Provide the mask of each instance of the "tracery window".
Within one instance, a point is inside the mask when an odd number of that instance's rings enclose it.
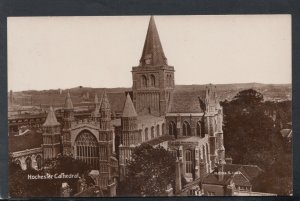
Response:
[[[98,169],[99,167],[99,148],[97,140],[89,131],[85,130],[86,131],[82,131],[77,137],[75,141],[75,149],[76,159],[82,160],[84,162],[88,164],[94,169]],[[101,150],[103,155],[106,155],[106,150]]]

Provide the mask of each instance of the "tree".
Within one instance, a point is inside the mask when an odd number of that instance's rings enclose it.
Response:
[[[286,183],[291,183],[291,169],[290,162],[288,158],[292,158],[286,154],[288,147],[285,146],[286,143],[280,133],[280,128],[270,114],[265,114],[276,109],[277,107],[286,109],[281,109],[281,114],[286,110],[287,115],[289,112],[288,104],[279,107],[276,103],[267,103],[263,102],[263,96],[257,91],[251,89],[239,92],[232,101],[222,103],[224,111],[224,143],[226,150],[226,154],[232,158],[234,163],[241,164],[248,164],[257,165],[264,170],[264,173],[260,176],[258,184],[256,182],[255,186],[259,189],[265,192],[275,193],[285,195],[289,192],[288,185],[284,187],[280,186],[280,182],[271,181],[278,175],[282,176],[281,182]],[[284,117],[288,120],[289,119],[288,117]],[[283,189],[279,191],[280,187]],[[283,113],[281,116],[285,116]]]
[[[48,173],[52,175],[61,173],[68,174],[77,174],[82,175],[88,178],[87,173],[90,167],[81,161],[68,156],[63,156],[59,155],[56,159],[50,160],[45,161],[44,168],[41,170],[36,170],[32,168],[28,168],[27,170],[22,170],[20,165],[16,164],[11,158],[9,161],[9,191],[11,197],[47,197],[60,196],[60,187],[63,182],[67,182],[73,190],[72,194],[76,192],[78,178],[62,179],[28,179],[28,175],[44,175]],[[90,180],[86,180],[88,181],[93,182]]]
[[[159,196],[164,195],[167,187],[170,183],[174,188],[175,184],[175,157],[168,151],[161,147],[154,148],[147,144],[142,144],[134,149],[132,155],[132,159],[129,163],[128,167],[128,174],[125,181],[119,185],[119,191],[120,195],[125,196]]]

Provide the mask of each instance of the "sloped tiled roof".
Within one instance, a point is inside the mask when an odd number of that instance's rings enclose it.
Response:
[[[41,133],[38,133],[34,131],[31,131],[23,135],[19,135],[13,136],[15,135],[9,135],[9,153],[21,151],[28,149],[40,148],[43,142],[42,135]]]
[[[152,66],[156,66],[167,65],[167,60],[164,53],[160,40],[158,32],[156,26],[153,16],[151,16],[146,37],[142,54],[140,61],[140,65],[143,66],[151,65]],[[146,64],[145,60],[150,58],[150,64]]]
[[[200,106],[199,97],[204,100],[205,96],[205,91],[197,91],[199,90],[189,91],[177,90],[175,89],[168,108],[168,112],[171,113],[199,113],[203,112]]]
[[[255,165],[250,165],[232,164],[224,164],[223,168],[224,172],[235,172],[239,171],[243,173],[250,181],[260,174],[262,171],[262,169]]]
[[[204,178],[202,182],[204,184],[209,184],[222,185],[226,185],[230,184],[231,179],[233,179],[233,174],[225,174],[223,175],[223,179],[219,179],[219,175],[218,175],[214,173],[211,173],[209,174],[205,177]]]
[[[123,112],[123,108],[126,98],[125,93],[121,92],[123,93],[108,93],[107,95],[109,102],[110,103],[112,112],[118,113],[122,113]]]
[[[130,96],[129,93],[127,94],[126,103],[125,101],[123,112],[122,117],[136,117],[137,115],[137,114],[132,101]]]
[[[56,115],[55,117],[55,113],[52,106],[51,106],[47,115],[47,117],[43,125],[44,126],[49,126],[47,127],[53,126],[57,126],[61,124],[57,121]]]

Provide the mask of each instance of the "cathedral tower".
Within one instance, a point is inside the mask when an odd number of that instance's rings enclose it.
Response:
[[[45,122],[43,125],[43,143],[42,147],[43,149],[43,153],[44,159],[52,159],[56,157],[60,152],[60,138],[61,134],[60,129],[60,124],[57,120],[53,109],[51,105]]]
[[[99,141],[99,163],[100,183],[100,187],[105,187],[110,184],[114,182],[112,176],[111,159],[113,152],[113,129],[111,125],[111,107],[107,96],[106,91],[104,91],[102,97],[100,108],[100,120]]]
[[[120,160],[119,158],[120,170],[120,179],[123,180],[126,174],[126,164],[128,160],[130,160],[131,155],[132,151],[137,144],[141,142],[141,137],[139,134],[137,118],[137,114],[130,96],[128,92],[124,106],[122,115],[121,120],[122,133],[121,136],[121,145],[119,146]]]
[[[92,119],[96,122],[99,122],[100,120],[100,104],[97,94],[95,94],[95,99],[94,103],[95,105],[95,109],[92,113],[91,115]]]
[[[151,16],[146,37],[142,54],[139,66],[134,67],[132,68],[133,84],[132,88],[133,90],[133,102],[137,111],[138,115],[151,114],[157,116],[164,116],[166,112],[167,106],[171,98],[174,87],[174,67],[168,65],[160,40],[156,26],[153,16]]]
[[[64,155],[68,155],[71,154],[71,136],[70,131],[72,123],[75,119],[74,118],[74,109],[70,94],[68,91],[66,98],[63,110],[63,130],[62,128],[63,134],[63,153]]]

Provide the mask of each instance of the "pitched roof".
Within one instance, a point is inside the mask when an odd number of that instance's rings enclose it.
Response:
[[[57,126],[61,124],[57,121],[56,115],[55,117],[55,113],[52,106],[51,106],[47,115],[47,117],[43,125],[44,126]]]
[[[34,131],[35,130],[29,130],[31,131],[23,135],[9,135],[9,153],[21,151],[28,149],[40,148],[43,142],[42,134]]]
[[[130,96],[128,92],[124,106],[122,117],[136,117],[137,115],[137,114],[132,101]]]
[[[74,109],[72,101],[70,95],[69,91],[68,91],[65,101],[64,109]]]
[[[151,65],[152,66],[156,66],[167,65],[167,60],[163,51],[159,36],[153,16],[151,16],[146,37],[142,54],[140,61],[140,65],[143,66]],[[148,65],[146,62],[147,59],[150,59],[151,62]]]
[[[235,172],[239,171],[243,173],[250,181],[252,180],[262,172],[262,169],[260,168],[256,165],[250,165],[232,164],[224,164],[223,168],[224,172]]]
[[[207,184],[224,185],[229,185],[231,180],[233,179],[234,174],[224,174],[222,179],[219,179],[219,175],[216,173],[213,172],[209,174],[205,177],[204,177],[202,182],[203,184]]]
[[[191,91],[177,90],[175,89],[170,101],[168,108],[168,112],[171,113],[199,113],[203,112],[203,111],[200,106],[199,97],[202,99],[204,99],[205,95],[205,91],[201,90],[203,91],[195,90]]]

